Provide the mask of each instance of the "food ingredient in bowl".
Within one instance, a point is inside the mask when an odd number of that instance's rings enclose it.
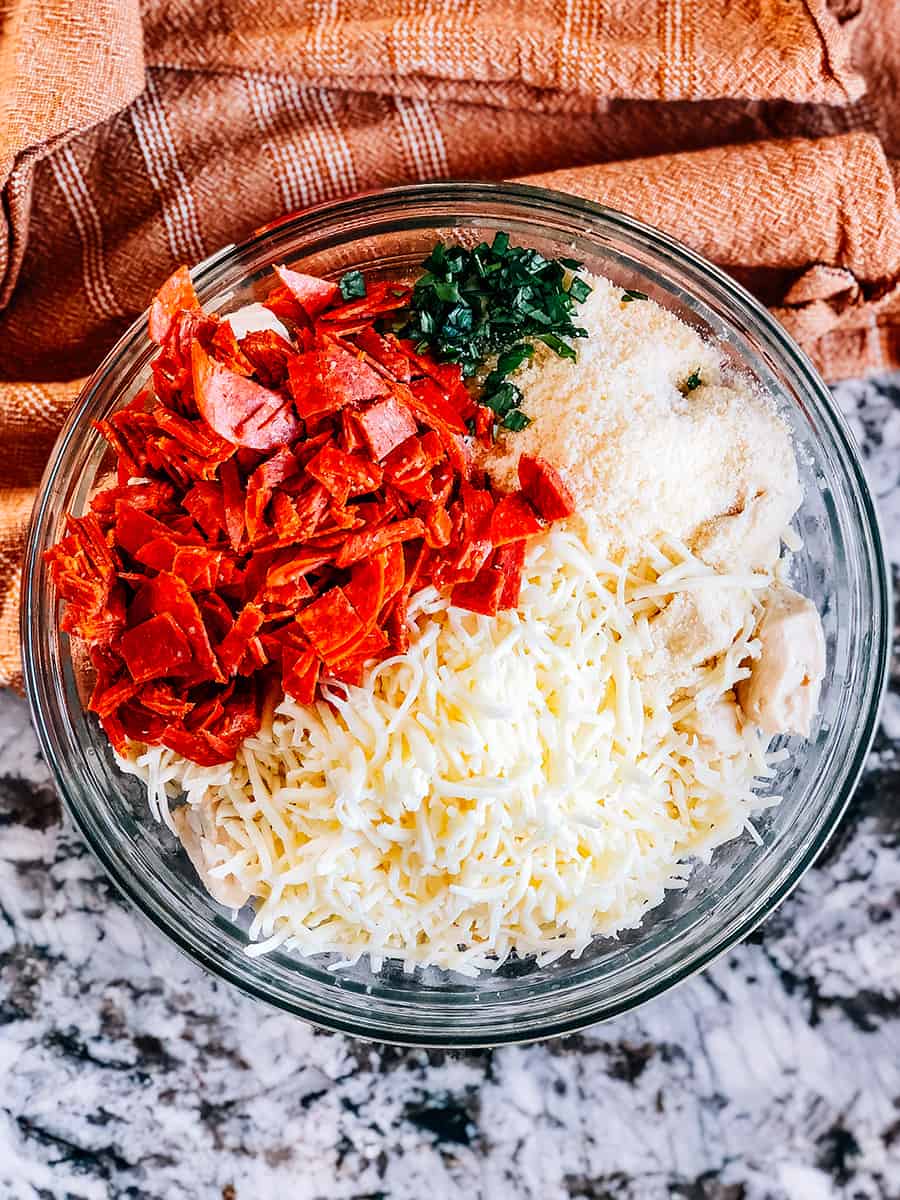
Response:
[[[244,306],[239,310],[228,315],[227,321],[236,337],[239,341],[251,333],[273,332],[286,339],[290,339],[290,331],[263,303],[255,302]]]
[[[671,889],[685,885],[691,856],[707,857],[716,845],[740,834],[754,813],[778,800],[753,791],[768,774],[765,737],[738,713],[731,689],[752,649],[765,576],[738,590],[679,547],[627,565],[606,562],[598,533],[588,523],[543,535],[528,552],[519,607],[490,618],[461,611],[431,588],[421,591],[410,606],[410,645],[407,652],[373,668],[361,686],[333,687],[311,708],[285,699],[269,725],[244,744],[232,766],[201,768],[163,748],[133,749],[123,766],[148,784],[155,810],[166,820],[170,804],[183,793],[199,816],[206,839],[205,878],[256,896],[253,953],[278,947],[330,953],[347,965],[367,953],[375,970],[386,957],[473,974],[500,966],[512,949],[545,962],[585,948],[594,937],[634,926]],[[690,686],[672,703],[666,684],[637,674],[646,654],[649,621],[666,599],[644,600],[642,594],[667,572],[680,575],[676,596],[701,582],[712,596],[738,595],[743,622],[724,653],[693,669]],[[721,708],[732,717],[727,741],[711,723]]]
[[[790,731],[808,737],[818,703],[820,687],[826,664],[826,652],[820,617],[813,604],[795,591],[782,585],[774,585],[764,596],[764,612],[758,631],[760,650],[754,659],[750,676],[738,684],[738,697],[745,715],[768,734]]]
[[[671,535],[699,548],[705,542],[704,558],[724,569],[744,569],[771,564],[779,555],[781,535],[802,500],[789,433],[770,402],[737,377],[725,378],[721,353],[669,311],[650,301],[622,302],[623,291],[609,280],[593,278],[591,294],[579,308],[578,319],[589,335],[577,344],[577,365],[542,348],[511,377],[524,393],[522,408],[531,424],[519,434],[498,433],[498,446],[478,448],[479,460],[499,488],[514,482],[521,453],[540,453],[561,471],[580,509],[595,512],[608,536],[610,552],[628,552],[648,539]]]
[[[499,235],[493,246],[431,254],[425,281],[366,284],[357,271],[337,285],[283,269],[265,305],[292,337],[257,330],[240,339],[192,300],[182,275],[164,288],[152,311],[165,353],[155,368],[158,395],[174,388],[174,408],[152,418],[138,479],[128,479],[135,438],[123,440],[120,484],[71,530],[56,567],[70,594],[69,628],[80,622],[104,648],[97,663],[108,672],[91,702],[114,733],[122,767],[145,781],[153,811],[178,833],[211,894],[227,905],[253,899],[252,954],[281,947],[337,956],[336,968],[368,955],[375,970],[385,958],[473,973],[497,968],[513,951],[546,962],[635,924],[720,843],[752,828],[751,814],[780,798],[764,794],[769,733],[810,730],[825,659],[818,613],[789,587],[788,525],[802,498],[789,433],[770,400],[728,369],[720,351],[641,293],[516,249]],[[196,569],[195,521],[227,574],[195,621],[180,569]],[[206,465],[175,456],[174,472],[155,430],[173,427],[179,406],[187,406]],[[287,521],[296,502],[327,491],[312,531]],[[158,528],[124,511],[158,503],[159,470],[168,488]],[[163,691],[145,641],[150,623],[169,670]],[[103,580],[102,604],[77,582],[83,564]],[[200,503],[181,494],[192,471],[194,483],[221,487]],[[164,563],[141,547],[138,530],[166,546]],[[246,694],[247,681],[281,683],[277,695]],[[235,695],[254,726],[233,719]]]
[[[367,663],[406,649],[406,607],[416,591],[433,582],[461,607],[491,615],[516,604],[525,540],[574,510],[558,472],[537,457],[522,458],[520,485],[499,496],[472,461],[465,438],[469,424],[490,440],[495,414],[469,393],[458,366],[438,363],[412,344],[375,327],[409,301],[407,284],[340,286],[276,266],[277,285],[263,306],[293,340],[270,328],[252,329],[238,340],[231,323],[204,312],[182,267],[164,284],[150,308],[149,330],[161,342],[150,385],[98,426],[117,456],[117,486],[95,492],[86,515],[67,518],[67,535],[46,553],[52,579],[67,605],[61,626],[87,645],[97,677],[89,703],[114,747],[122,751],[130,740],[163,745],[206,765],[231,761],[239,745],[258,728],[268,691],[276,688],[308,704],[323,680],[359,681]],[[541,269],[564,275],[546,261]]]
[[[214,870],[241,850],[241,844],[230,836],[227,828],[217,822],[214,803],[208,797],[196,805],[183,805],[171,814],[171,823],[204,885],[215,900],[229,908],[238,909],[248,902],[254,893],[242,884],[234,874],[215,874]]]

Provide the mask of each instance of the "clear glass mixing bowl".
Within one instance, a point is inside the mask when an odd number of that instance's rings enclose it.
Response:
[[[782,739],[791,751],[772,786],[785,800],[758,820],[762,846],[745,837],[722,847],[634,931],[598,941],[579,959],[566,957],[541,970],[527,960],[474,980],[430,970],[409,976],[390,963],[375,974],[364,964],[335,976],[321,962],[282,952],[259,958],[247,957],[246,912],[235,920],[207,895],[173,836],[151,818],[139,785],[119,774],[97,722],[84,711],[79,695],[79,670],[66,636],[58,633],[57,602],[41,553],[61,535],[65,511],[81,513],[104,465],[105,445],[90,423],[127,402],[144,383],[153,351],[143,317],[123,336],[88,383],[53,452],[35,508],[26,557],[22,604],[22,635],[27,688],[41,744],[72,817],[115,883],[156,926],[202,966],[253,996],[333,1030],[400,1043],[453,1046],[493,1044],[556,1035],[625,1011],[679,982],[739,941],[786,896],[815,858],[838,821],[852,793],[875,729],[888,655],[888,584],[875,513],[856,447],[823,382],[799,348],[745,290],[683,245],[629,217],[571,197],[529,187],[460,183],[400,188],[321,206],[270,225],[241,245],[225,247],[192,272],[199,297],[209,308],[228,312],[266,294],[273,261],[332,278],[356,267],[375,277],[411,273],[438,236],[480,241],[501,229],[548,255],[573,255],[626,287],[641,289],[723,345],[737,368],[757,378],[778,400],[795,433],[806,499],[796,521],[805,545],[794,566],[797,586],[814,599],[823,617],[829,666],[813,740]]]

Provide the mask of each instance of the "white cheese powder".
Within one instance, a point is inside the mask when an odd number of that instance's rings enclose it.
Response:
[[[577,364],[539,345],[533,359],[510,378],[525,393],[522,408],[532,422],[523,432],[499,434],[499,452],[476,448],[481,464],[500,488],[516,487],[519,454],[538,454],[558,466],[582,510],[590,509],[607,535],[610,553],[634,553],[648,542],[675,536],[719,568],[771,567],[780,554],[780,537],[802,499],[789,431],[770,403],[737,379],[725,379],[721,353],[675,315],[651,301],[624,302],[622,288],[603,278],[591,277],[592,294],[578,309],[576,319],[589,336],[575,341]],[[680,389],[695,372],[702,385],[684,395]]]

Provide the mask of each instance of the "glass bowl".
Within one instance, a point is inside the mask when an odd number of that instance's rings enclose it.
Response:
[[[684,979],[738,942],[788,894],[822,848],[850,799],[875,729],[888,655],[888,582],[875,513],[856,447],[824,384],[802,352],[759,304],[733,280],[674,240],[624,215],[562,194],[521,186],[456,183],[399,188],[320,206],[269,225],[241,245],[226,247],[192,271],[201,302],[226,313],[266,294],[273,261],[329,277],[360,267],[370,278],[412,273],[438,235],[477,241],[501,230],[549,255],[575,256],[625,287],[640,289],[722,344],[736,369],[755,377],[777,400],[794,431],[805,498],[795,523],[805,543],[793,566],[796,586],[814,600],[823,617],[829,665],[813,739],[780,739],[790,751],[771,787],[784,801],[759,815],[760,846],[746,836],[721,847],[707,864],[697,864],[686,890],[675,891],[634,930],[596,942],[578,959],[567,956],[542,969],[525,959],[474,980],[432,969],[407,975],[393,962],[373,974],[365,961],[336,975],[323,962],[280,951],[258,959],[246,955],[248,913],[232,916],[208,896],[172,834],[152,819],[138,782],[120,774],[95,719],[84,711],[79,693],[81,669],[58,625],[57,601],[41,553],[61,535],[65,512],[82,513],[104,465],[105,445],[90,423],[127,402],[145,382],[153,353],[143,317],[123,336],[90,380],[55,446],[35,508],[26,555],[22,608],[22,638],[27,689],[40,741],[70,814],[117,886],[157,927],[203,967],[258,999],[331,1029],[396,1043],[471,1047],[561,1034],[630,1009]]]

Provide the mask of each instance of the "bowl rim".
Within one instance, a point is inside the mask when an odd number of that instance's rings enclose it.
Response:
[[[72,819],[117,890],[173,944],[204,969],[254,998],[323,1028],[389,1044],[453,1048],[469,1048],[535,1041],[567,1034],[635,1008],[698,973],[745,938],[787,898],[829,841],[851,800],[874,738],[889,668],[891,588],[877,510],[863,470],[861,456],[846,421],[808,356],[755,297],[729,275],[675,238],[623,212],[565,193],[531,185],[462,180],[377,189],[316,205],[265,224],[242,242],[225,245],[190,270],[199,293],[228,259],[251,254],[279,235],[298,233],[367,208],[370,217],[404,202],[430,200],[450,208],[454,200],[508,202],[530,206],[529,219],[539,219],[541,209],[606,224],[645,241],[650,248],[705,276],[725,294],[732,312],[752,319],[807,393],[812,393],[834,439],[865,518],[873,594],[881,613],[867,710],[842,779],[828,803],[829,813],[788,872],[750,913],[727,923],[713,940],[661,978],[640,984],[636,995],[592,1004],[579,996],[572,1011],[529,1027],[521,1034],[507,1025],[488,1034],[471,1033],[457,1023],[449,1040],[430,1028],[409,1032],[406,1027],[389,1027],[376,1015],[361,1028],[358,1019],[344,1018],[339,1002],[324,1009],[316,1002],[271,994],[248,977],[239,977],[200,936],[168,919],[156,896],[148,896],[122,858],[110,853],[75,798],[54,734],[43,717],[46,688],[39,661],[39,551],[44,520],[69,447],[80,432],[82,420],[111,368],[127,355],[153,354],[146,332],[147,311],[141,314],[119,338],[84,385],[58,437],[44,472],[30,522],[24,558],[20,627],[24,680],[32,719],[42,751]],[[334,996],[339,1001],[342,988],[336,983]]]

